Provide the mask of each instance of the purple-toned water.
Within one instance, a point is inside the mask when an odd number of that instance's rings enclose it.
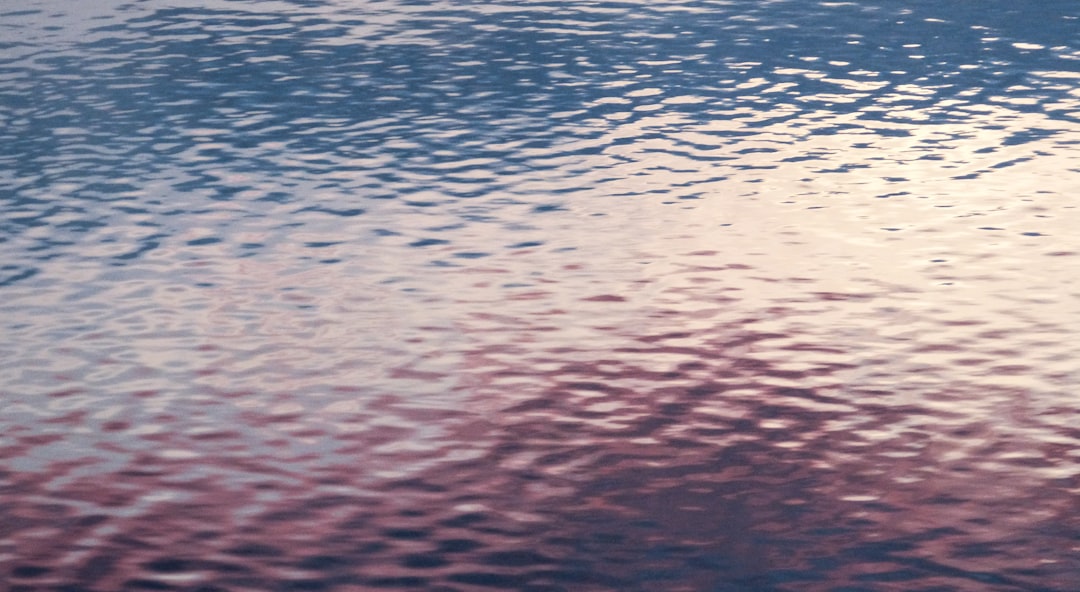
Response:
[[[0,591],[183,590],[793,592],[1074,592],[1080,589],[1080,80],[1080,12],[1075,2],[742,0],[625,2],[171,1],[77,3],[29,0],[0,10]]]

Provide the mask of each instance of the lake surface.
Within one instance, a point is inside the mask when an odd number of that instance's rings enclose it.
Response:
[[[696,592],[1054,591],[1080,590],[1080,46],[1080,9],[1074,0],[645,1],[95,1],[28,0],[0,5],[0,582],[12,591],[478,590]]]

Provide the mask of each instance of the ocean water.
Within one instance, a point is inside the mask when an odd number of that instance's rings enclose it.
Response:
[[[1074,1],[935,0],[373,1],[21,0],[0,5],[0,586],[13,591],[247,591],[314,590],[776,592],[1073,592],[1080,589],[1080,41],[1080,9]]]

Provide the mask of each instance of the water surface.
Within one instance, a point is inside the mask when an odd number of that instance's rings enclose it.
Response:
[[[40,0],[0,11],[0,573],[13,590],[130,590],[915,591],[1072,591],[1080,584],[1080,262],[1080,90],[1080,16],[1073,2],[860,1],[440,2],[107,0],[87,6]]]

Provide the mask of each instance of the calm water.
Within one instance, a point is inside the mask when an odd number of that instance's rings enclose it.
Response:
[[[1080,25],[1075,0],[938,0],[360,1],[21,0],[0,5],[0,583],[9,590],[336,590],[712,592],[1053,591],[1080,590]]]

